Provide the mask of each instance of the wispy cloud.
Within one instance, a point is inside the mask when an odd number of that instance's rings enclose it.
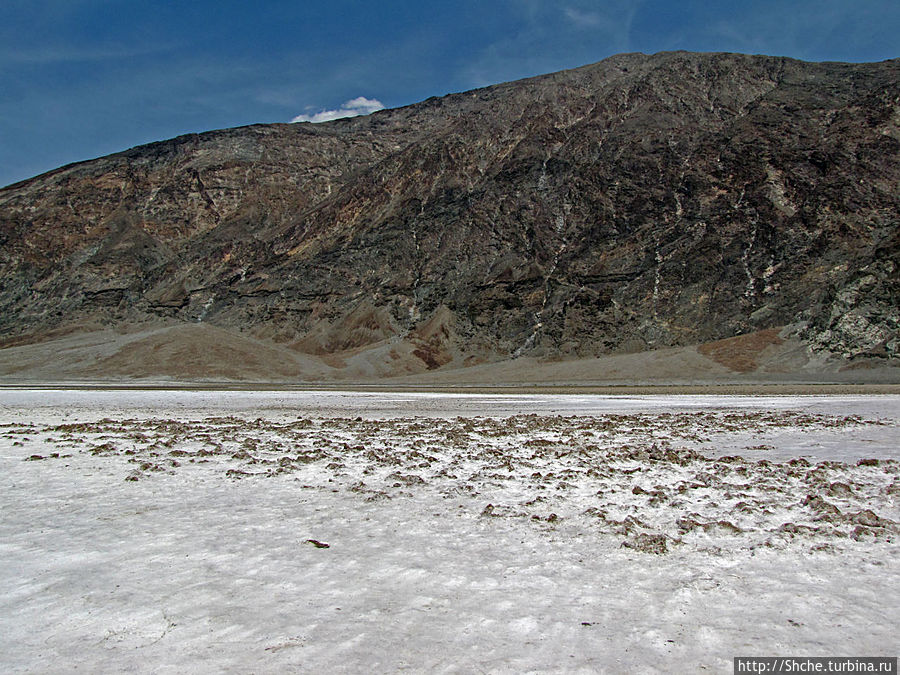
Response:
[[[593,28],[603,25],[605,22],[602,16],[595,12],[584,11],[573,7],[568,7],[563,10],[565,15],[568,20],[580,28]]]
[[[8,45],[0,49],[0,65],[57,65],[120,60],[144,56],[159,55],[174,49],[175,45],[171,44],[135,45],[86,46],[66,45],[50,45],[21,48]]]
[[[293,118],[290,122],[306,122],[319,123],[344,118],[370,114],[379,110],[383,110],[385,106],[378,99],[371,99],[361,96],[343,103],[337,110],[323,110],[311,115],[299,115]]]
[[[510,2],[508,29],[494,41],[475,52],[466,61],[462,75],[474,86],[483,86],[499,82],[591,63],[617,52],[629,51],[632,47],[632,22],[644,0],[569,0],[563,4],[556,0],[515,0]]]

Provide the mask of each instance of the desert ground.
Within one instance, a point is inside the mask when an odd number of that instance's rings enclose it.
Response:
[[[814,353],[805,344],[771,329],[707,343],[585,358],[556,358],[529,356],[491,360],[498,355],[484,355],[484,361],[457,358],[436,369],[428,368],[404,340],[387,339],[334,353],[306,353],[296,347],[202,323],[159,323],[100,330],[76,327],[43,334],[0,340],[0,385],[44,385],[49,382],[112,384],[118,386],[145,386],[163,383],[170,387],[195,386],[293,387],[384,388],[430,389],[435,387],[590,388],[682,387],[685,392],[711,386],[736,386],[755,393],[760,387],[791,386],[793,391],[822,386],[865,386],[900,394],[900,369],[893,360],[873,357],[848,360]],[[340,336],[347,341],[356,334],[351,331]],[[449,352],[438,355],[442,361],[450,358]]]
[[[5,672],[63,673],[76,672],[729,672],[736,655],[897,655],[900,642],[900,395],[769,396],[362,392],[0,388],[0,665]]]

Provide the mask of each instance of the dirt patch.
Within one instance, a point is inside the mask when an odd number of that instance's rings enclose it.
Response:
[[[710,358],[733,371],[740,373],[752,372],[759,367],[758,358],[767,347],[780,345],[785,342],[778,334],[782,328],[778,327],[703,344],[698,346],[699,353]]]
[[[892,393],[900,382],[900,368],[890,366],[839,372],[839,362],[809,363],[802,343],[779,338],[774,329],[702,345],[666,348],[640,353],[558,361],[524,357],[472,365],[460,350],[461,339],[439,311],[407,337],[387,340],[345,351],[322,354],[305,353],[295,344],[279,344],[263,337],[201,323],[150,324],[129,332],[114,330],[77,332],[43,342],[0,349],[0,381],[18,383],[94,381],[121,382],[122,378],[164,378],[191,389],[201,380],[229,387],[240,381],[249,385],[282,386],[377,386],[379,391],[465,388],[468,392],[527,388],[557,393],[704,393],[727,394],[754,393]],[[864,391],[854,385],[869,383]],[[488,350],[481,355],[490,362]]]
[[[277,345],[203,324],[183,324],[154,333],[131,343],[93,366],[88,372],[96,376],[113,375],[135,377],[166,376],[177,378],[201,378],[222,377],[239,380],[246,379],[265,373],[271,377],[320,377],[329,370],[326,365]]]
[[[0,338],[0,349],[25,345],[37,344],[57,339],[81,332],[85,332],[85,325],[77,324],[62,327],[41,332],[34,332],[8,337]]]

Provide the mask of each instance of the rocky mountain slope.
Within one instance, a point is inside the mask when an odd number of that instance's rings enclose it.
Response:
[[[124,334],[165,329],[165,339],[128,341],[130,351],[95,359],[95,372],[132,372],[114,358],[135,360],[178,347],[220,335],[298,357],[284,377],[411,374],[520,357],[582,358],[712,342],[746,334],[760,334],[768,346],[788,341],[818,363],[897,365],[900,354],[900,59],[874,64],[807,63],[777,57],[681,53],[619,55],[590,66],[424,101],[416,105],[323,124],[260,125],[186,136],[63,168],[0,190],[0,344],[9,348],[102,330]],[[255,351],[250,346],[220,360]]]

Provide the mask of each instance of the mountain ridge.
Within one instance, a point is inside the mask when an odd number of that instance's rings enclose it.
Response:
[[[430,99],[414,105],[326,123],[255,125],[180,136],[58,169],[0,190],[0,336],[8,343],[74,325],[95,328],[200,322],[340,363],[366,352],[380,375],[402,375],[521,357],[584,358],[696,344],[777,328],[816,358],[893,365],[898,357],[898,150],[900,146],[900,59],[871,64],[807,63],[781,57],[666,52],[654,55],[623,54],[587,66]]]

